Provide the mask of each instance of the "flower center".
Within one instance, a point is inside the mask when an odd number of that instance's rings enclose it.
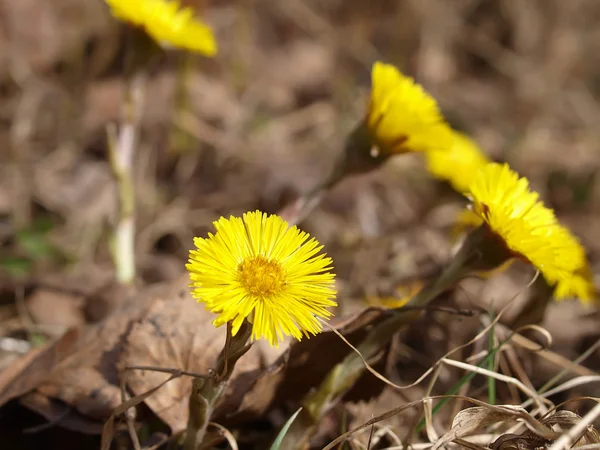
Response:
[[[244,288],[253,296],[261,297],[265,297],[281,293],[285,286],[285,274],[279,263],[265,258],[261,255],[246,259],[238,266],[238,272],[239,280]]]

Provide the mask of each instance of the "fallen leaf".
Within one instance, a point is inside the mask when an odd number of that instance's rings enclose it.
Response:
[[[36,379],[37,393],[51,401],[58,400],[92,421],[106,421],[121,404],[120,385],[123,375],[131,394],[141,396],[165,381],[170,374],[147,370],[123,370],[130,366],[150,366],[206,374],[213,365],[224,344],[226,327],[216,328],[211,324],[214,317],[191,297],[188,286],[189,280],[187,274],[171,283],[150,286],[137,294],[114,300],[121,305],[100,322],[87,328],[69,354],[41,380]],[[237,364],[228,387],[212,418],[218,422],[233,423],[262,416],[273,406],[300,400],[305,393],[320,382],[330,369],[351,350],[333,332],[326,330],[321,334],[288,347],[284,345],[275,350],[263,341],[255,342],[251,349]],[[183,430],[187,422],[190,379],[186,376],[171,381],[143,399],[149,408],[175,432]],[[357,343],[366,333],[368,327],[385,316],[386,312],[376,308],[370,308],[354,316],[332,320],[331,324],[352,342]],[[380,392],[383,385],[367,372],[346,396],[348,400],[368,399]],[[30,401],[23,404],[46,417],[52,417],[58,410],[41,401]]]
[[[64,403],[50,398],[38,392],[31,392],[21,397],[19,401],[22,405],[36,412],[41,415],[54,425],[57,425],[76,432],[94,435],[102,433],[103,423],[89,418],[79,413]]]
[[[35,323],[39,324],[55,326],[59,329],[61,335],[67,328],[82,326],[85,322],[85,317],[82,309],[84,301],[83,296],[66,293],[49,289],[37,289],[27,298],[25,303],[28,311]]]
[[[215,328],[212,322],[215,316],[194,300],[186,289],[181,295],[174,298],[160,298],[153,301],[144,318],[133,326],[118,364],[121,369],[130,366],[151,366],[170,369],[178,369],[201,374],[207,374],[214,364],[225,343],[226,327]],[[190,377],[182,377],[168,383],[154,394],[145,399],[145,403],[175,432],[185,429],[188,415],[188,399],[191,388]],[[272,360],[277,350],[255,343],[250,350],[237,363],[231,379],[226,397],[233,387],[241,387],[247,392],[251,386],[253,379],[239,376],[264,370],[265,361]],[[147,370],[131,370],[125,375],[128,386],[135,395],[140,395],[161,384],[170,374]]]
[[[128,290],[120,293],[126,296],[113,301],[122,304],[102,321],[86,328],[68,356],[63,359],[53,370],[48,372],[37,388],[39,392],[49,397],[63,401],[80,413],[99,420],[105,420],[120,403],[120,378],[116,365],[127,335],[130,331],[133,324],[142,318],[149,304],[153,298],[171,290],[173,285],[155,285],[141,291],[136,295],[128,295]]]
[[[548,431],[544,433],[537,432],[527,429],[520,434],[507,433],[500,436],[492,443],[488,446],[493,450],[533,449],[543,448],[547,448],[567,430],[581,422],[582,417],[568,410],[561,410],[541,419],[540,422],[544,428],[542,431],[546,431],[546,426]],[[579,439],[571,446],[574,448],[587,445],[600,443],[600,434],[593,425],[589,425]],[[554,436],[547,436],[551,432]]]
[[[519,419],[526,419],[529,424],[535,426],[542,438],[556,435],[537,421],[523,408],[517,405],[488,405],[468,408],[461,411],[454,418],[451,429],[435,442],[431,449],[436,450],[454,440],[459,439],[477,430],[497,423],[509,421],[515,421]]]
[[[47,377],[49,372],[61,361],[74,345],[80,334],[78,329],[72,329],[54,342],[48,344],[42,347],[32,349],[31,351],[11,364],[10,366],[0,373],[0,406],[13,399],[34,389]]]
[[[552,429],[563,430],[569,429],[582,421],[582,417],[572,411],[566,410],[562,410],[542,419],[540,422]],[[593,425],[589,425],[581,437],[572,447],[578,447],[586,445],[596,444],[600,443],[600,433]]]

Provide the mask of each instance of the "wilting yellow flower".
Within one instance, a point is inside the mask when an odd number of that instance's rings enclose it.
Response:
[[[398,69],[391,65],[376,62],[372,69],[372,87],[367,120],[367,126],[372,139],[380,152],[388,153],[400,153],[433,150],[448,150],[452,144],[452,130],[444,119],[435,100],[419,85],[411,78],[402,74]]]
[[[193,51],[208,56],[214,56],[217,51],[217,45],[211,29],[205,23],[194,17],[194,11],[189,7],[181,7],[179,1],[173,0],[105,0],[109,6],[114,17],[145,29],[149,36],[162,45],[167,45]]]
[[[569,230],[559,224],[552,210],[546,207],[539,201],[538,194],[530,190],[528,180],[520,177],[506,164],[489,163],[479,170],[470,188],[470,193],[472,200],[472,209],[483,221],[492,233],[502,241],[511,256],[527,261],[537,268],[551,285],[558,284],[561,288],[559,294],[572,291],[576,276],[586,265],[585,253],[583,248]]]
[[[288,223],[278,216],[255,211],[244,214],[242,218],[232,217],[228,219],[222,217],[214,223],[216,234],[194,239],[197,250],[192,250],[187,268],[190,273],[192,294],[211,311],[220,315],[214,321],[216,327],[232,321],[232,334],[236,334],[245,319],[252,323],[252,335],[254,339],[265,338],[275,347],[285,334],[300,340],[302,335],[317,334],[323,329],[317,317],[327,318],[332,315],[326,308],[335,306],[334,274],[330,272],[332,260],[323,254],[318,254],[322,247],[316,240],[294,226],[289,228]]]
[[[436,177],[449,182],[456,191],[463,193],[468,192],[470,184],[478,170],[489,162],[488,158],[484,155],[477,144],[465,134],[457,131],[453,131],[453,143],[449,150],[431,150],[426,152],[427,165],[428,171]]]

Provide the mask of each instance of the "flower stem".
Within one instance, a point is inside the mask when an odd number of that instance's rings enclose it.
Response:
[[[135,194],[133,178],[134,157],[139,125],[139,120],[143,106],[143,89],[145,82],[145,72],[131,67],[133,63],[133,55],[138,47],[136,39],[130,39],[126,67],[122,120],[118,130],[114,125],[108,127],[108,144],[109,158],[113,175],[117,183],[118,195],[118,216],[111,240],[111,250],[116,269],[118,281],[124,284],[130,284],[134,281],[136,272],[135,267]]]
[[[377,156],[371,155],[369,151],[372,145],[365,121],[358,123],[348,137],[344,145],[344,150],[339,156],[327,177],[278,213],[291,225],[297,224],[306,218],[309,214],[320,202],[325,193],[336,185],[347,176],[367,173],[381,166],[388,159],[389,154],[383,153]]]
[[[184,444],[184,450],[198,450],[202,447],[207,427],[218,401],[222,395],[232,374],[236,363],[251,347],[250,339],[252,327],[248,322],[244,322],[236,335],[231,336],[231,323],[227,323],[227,339],[224,347],[216,361],[215,376],[210,378],[192,378],[192,388],[189,399],[189,415]]]
[[[472,263],[478,255],[474,252],[484,230],[477,229],[470,235],[460,249],[439,276],[426,285],[405,307],[393,311],[390,317],[374,326],[357,348],[363,358],[355,352],[349,353],[342,362],[338,363],[329,373],[318,388],[307,395],[303,401],[303,409],[299,416],[292,425],[279,450],[294,450],[306,447],[317,423],[344,395],[364,373],[366,369],[362,359],[368,361],[376,357],[383,347],[388,344],[396,333],[403,327],[419,319],[424,313],[423,309],[411,309],[406,307],[424,307],[442,293],[451,288],[471,271]]]

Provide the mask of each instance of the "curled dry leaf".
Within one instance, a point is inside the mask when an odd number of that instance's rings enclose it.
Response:
[[[451,429],[446,433],[433,445],[432,450],[436,450],[454,440],[459,439],[477,430],[497,423],[509,421],[515,421],[518,419],[528,418],[530,424],[533,419],[523,407],[512,405],[504,405],[494,406],[491,405],[487,406],[479,406],[465,409],[459,412],[454,418]]]
[[[582,417],[577,414],[567,410],[561,410],[541,420],[542,423],[552,429],[561,430],[566,430],[581,422]],[[581,437],[574,445],[574,447],[578,447],[590,444],[600,444],[600,434],[594,426],[591,425],[587,427],[585,432]]]
[[[554,439],[549,439],[548,436],[541,436],[530,430],[527,430],[520,434],[514,434],[508,433],[501,436],[489,446],[493,450],[532,450],[551,445]],[[580,422],[582,419],[579,415],[567,410],[560,410],[540,420],[540,423],[546,427],[558,438],[564,431],[569,429]],[[578,447],[590,444],[596,444],[600,443],[600,435],[596,429],[590,425],[582,436],[572,447]]]

